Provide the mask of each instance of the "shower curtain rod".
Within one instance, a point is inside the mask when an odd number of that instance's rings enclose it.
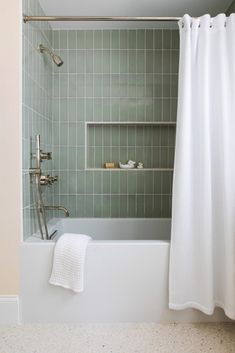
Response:
[[[162,22],[167,21],[175,22],[180,20],[182,18],[180,17],[140,17],[118,16],[33,16],[23,15],[23,20],[25,23],[33,21],[158,21]]]

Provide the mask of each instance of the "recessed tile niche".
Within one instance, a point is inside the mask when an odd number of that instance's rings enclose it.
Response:
[[[175,122],[116,122],[86,122],[86,169],[99,169],[103,168],[105,162],[114,162],[117,168],[119,160],[123,163],[130,159],[138,162],[140,161],[144,163],[144,169],[153,170],[172,170],[174,161],[175,133]],[[132,169],[138,171],[142,169]],[[114,170],[123,170],[115,168]]]

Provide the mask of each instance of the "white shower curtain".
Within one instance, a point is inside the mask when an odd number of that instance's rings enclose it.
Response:
[[[235,13],[227,18],[223,13],[214,18],[206,15],[194,20],[187,15],[179,22],[180,32],[180,56],[179,89],[175,163],[173,189],[172,234],[170,258],[169,307],[176,310],[191,308],[196,308],[207,314],[212,314],[216,305],[223,308],[228,317],[235,319]]]

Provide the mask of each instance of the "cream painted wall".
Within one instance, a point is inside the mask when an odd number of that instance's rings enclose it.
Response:
[[[0,91],[0,141],[1,161],[0,204],[0,295],[13,295],[18,294],[19,284],[19,249],[21,229],[21,146],[21,4],[21,0],[9,0],[4,2],[1,7],[0,36],[1,49],[0,60],[0,76],[1,80]]]

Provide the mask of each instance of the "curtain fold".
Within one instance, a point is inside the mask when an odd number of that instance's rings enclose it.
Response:
[[[180,32],[180,54],[179,87],[174,175],[173,186],[172,233],[170,257],[169,290],[169,308],[177,310],[188,308],[196,308],[207,314],[212,314],[216,305],[223,308],[228,317],[235,319],[235,13],[227,18],[223,13],[214,18],[207,15],[194,19],[187,15],[179,22]]]

